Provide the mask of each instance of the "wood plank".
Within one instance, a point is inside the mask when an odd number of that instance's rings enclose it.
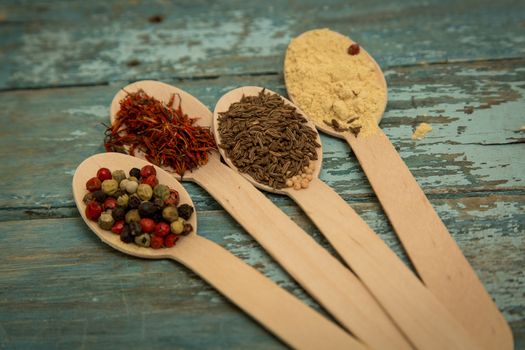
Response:
[[[270,348],[280,348],[281,344],[185,268],[167,261],[146,261],[125,256],[102,244],[78,216],[77,218],[0,222],[0,252],[4,262],[0,268],[0,319],[3,347],[8,348],[76,347],[103,348],[145,344],[154,348],[163,348],[175,344],[182,348]],[[517,350],[525,345],[523,329],[525,317],[524,303],[525,276],[522,270],[525,260],[522,252],[525,245],[525,217],[523,196],[504,196],[492,195],[487,197],[439,198],[435,204],[439,213],[492,296],[513,328]],[[221,211],[204,211],[199,214],[199,230],[202,235],[220,244],[311,305],[318,308],[286,274],[262,251],[258,245]],[[395,239],[381,213],[379,205],[372,203],[363,203],[353,206],[390,245]],[[294,208],[288,208],[289,215],[319,238],[304,217]]]
[[[399,68],[388,71],[390,90],[390,102],[381,125],[430,198],[461,192],[524,191],[525,164],[519,154],[525,150],[523,133],[515,131],[523,125],[522,115],[525,73],[522,60],[470,64],[436,65],[425,67]],[[61,215],[57,208],[73,208],[73,203],[70,191],[71,178],[77,165],[88,156],[103,151],[102,142],[104,127],[101,123],[107,123],[111,98],[122,84],[106,86],[84,87],[0,92],[0,103],[3,107],[0,116],[3,126],[0,132],[0,159],[2,163],[0,174],[0,220]],[[322,135],[324,154],[321,178],[348,201],[354,202],[373,197],[371,190],[348,146],[344,141]],[[221,78],[209,80],[171,82],[198,96],[210,109],[221,95],[235,86],[259,84],[284,94],[282,78],[274,75],[253,77]],[[217,204],[204,191],[192,184],[184,184],[199,206],[206,209],[217,209]],[[422,141],[411,141],[412,127],[420,121],[430,122],[435,129]],[[288,206],[290,201],[283,197],[271,196],[275,202]],[[472,113],[464,112],[464,106],[472,106]],[[16,182],[11,178],[17,173]]]
[[[88,84],[99,84],[115,80],[160,79],[281,72],[284,51],[290,39],[309,29],[321,27],[329,27],[361,42],[383,67],[436,62],[523,57],[525,34],[523,30],[525,3],[509,0],[496,2],[487,0],[443,1],[433,0],[424,2],[412,1],[371,2],[362,0],[349,2],[336,0],[320,4],[316,1],[304,1],[292,3],[274,1],[257,4],[242,1],[192,2],[175,3],[162,1],[147,2],[121,0],[108,3],[104,1],[27,3],[21,7],[17,1],[9,0],[0,5],[0,51],[3,55],[0,71],[0,89]]]

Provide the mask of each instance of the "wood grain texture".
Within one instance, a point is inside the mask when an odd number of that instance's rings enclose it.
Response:
[[[86,3],[56,1],[19,5],[17,1],[9,0],[0,4],[0,51],[7,53],[0,68],[0,89],[12,88],[98,84],[116,80],[166,79],[178,77],[199,77],[280,72],[286,46],[290,39],[309,29],[327,27],[349,36],[362,43],[383,68],[409,64],[518,57],[523,57],[525,7],[523,3],[510,0],[496,2],[487,0],[443,1],[434,0],[423,3],[417,1],[371,2],[362,0],[349,2],[341,0],[320,3],[312,0],[289,3],[274,1],[259,4],[241,1],[194,2],[186,1],[174,3],[161,1],[147,2],[120,0],[109,3],[99,0]]]

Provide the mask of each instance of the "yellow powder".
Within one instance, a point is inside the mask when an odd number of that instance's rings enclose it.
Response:
[[[349,55],[348,48],[354,42],[341,34],[325,29],[317,29],[304,33],[292,40],[287,49],[284,67],[284,72],[288,94],[297,106],[312,120],[318,125],[326,126],[325,121],[331,124],[332,119],[336,119],[342,128],[361,126],[360,136],[370,135],[378,131],[378,124],[386,104],[386,84],[378,66],[362,48],[357,55]],[[346,121],[358,118],[349,125]]]
[[[425,123],[420,123],[415,130],[412,135],[412,139],[414,140],[418,140],[424,138],[428,132],[432,131],[432,127],[429,124]]]

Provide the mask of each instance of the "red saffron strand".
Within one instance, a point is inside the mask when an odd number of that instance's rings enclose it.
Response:
[[[106,151],[127,152],[133,156],[138,151],[143,152],[147,160],[159,166],[170,167],[177,173],[182,176],[185,172],[206,164],[209,158],[207,153],[217,149],[213,136],[209,128],[194,125],[196,120],[182,111],[180,95],[178,106],[174,107],[176,94],[172,95],[167,105],[147,94],[141,89],[136,92],[128,93],[124,99],[120,101],[120,109],[117,113],[114,123],[106,129],[104,143]]]

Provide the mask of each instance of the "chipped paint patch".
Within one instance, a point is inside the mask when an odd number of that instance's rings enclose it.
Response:
[[[71,108],[65,111],[67,113],[74,116],[87,116],[85,115],[93,116],[93,115],[99,118],[104,120],[108,119],[109,115],[109,108],[106,106],[95,105],[93,106],[87,106],[75,108]],[[83,136],[81,135],[74,135],[77,136]],[[76,130],[77,133],[80,130]]]

